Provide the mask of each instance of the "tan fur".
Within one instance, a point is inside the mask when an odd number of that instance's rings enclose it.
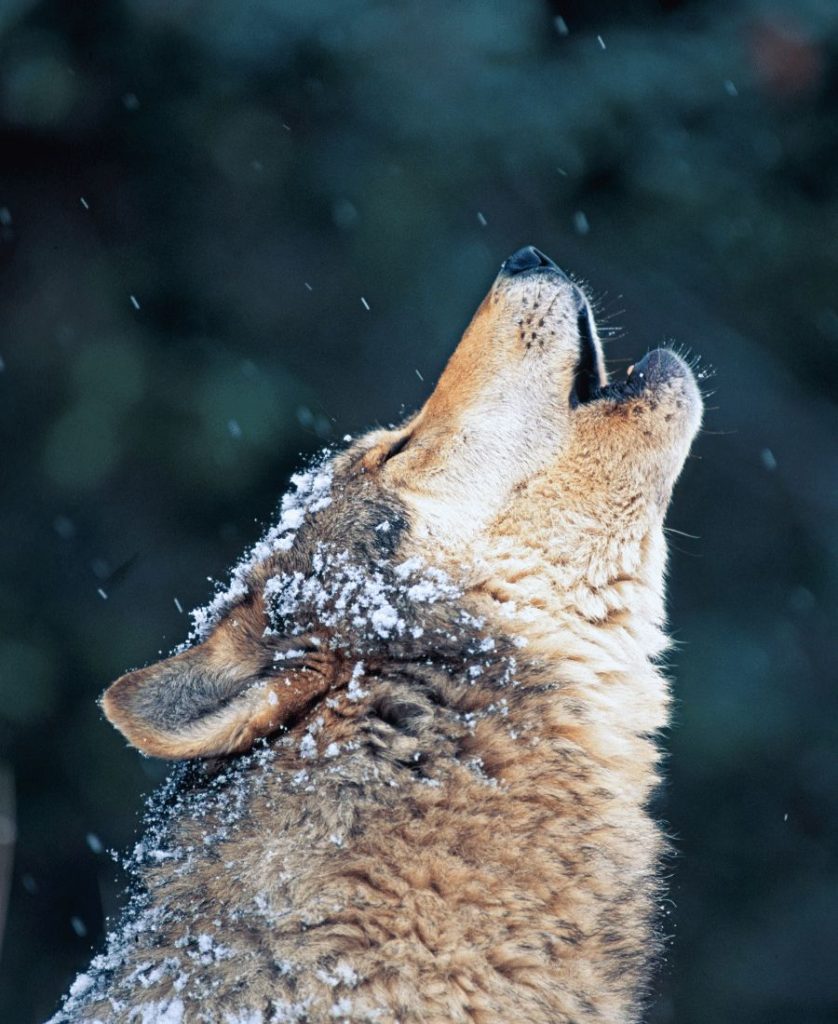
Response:
[[[665,649],[663,512],[699,422],[702,405],[691,372],[675,356],[654,353],[641,365],[650,378],[576,404],[581,349],[587,343],[592,387],[608,383],[586,297],[560,274],[500,275],[424,408],[400,429],[370,433],[334,460],[331,502],[308,514],[293,543],[248,567],[246,597],[233,600],[202,643],[166,662],[120,678],[102,699],[106,714],[137,748],[158,756],[182,758],[246,751],[258,736],[274,735],[269,745],[232,762],[213,762],[184,776],[157,839],[162,852],[141,868],[149,898],[56,1021],[263,1024],[288,1021],[471,1024],[637,1021],[657,944],[654,905],[663,840],[645,808],[659,777],[656,735],[667,722],[668,690],[655,662]],[[395,587],[406,594],[380,619],[364,608]],[[371,598],[352,574],[357,563],[379,574]],[[409,589],[410,559],[433,574]],[[303,597],[303,581],[316,577],[326,588]],[[229,807],[241,796],[245,810],[231,820]]]

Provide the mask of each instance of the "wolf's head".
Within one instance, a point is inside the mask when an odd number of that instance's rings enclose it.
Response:
[[[609,383],[591,306],[584,292],[540,251],[528,246],[507,259],[424,408],[397,429],[372,431],[301,483],[299,500],[234,573],[232,588],[209,608],[196,646],[152,667],[122,676],[102,698],[108,718],[140,749],[155,756],[182,758],[240,751],[308,710],[331,690],[349,686],[359,658],[376,659],[376,650],[437,644],[451,605],[479,611],[491,632],[494,607],[505,629],[516,615],[577,616],[593,626],[625,610],[642,589],[645,615],[660,619],[665,549],[661,525],[673,488],[701,419],[702,399],[690,368],[670,350],[654,349],[632,366],[623,381]]]

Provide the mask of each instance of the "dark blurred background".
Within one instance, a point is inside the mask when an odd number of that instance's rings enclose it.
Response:
[[[652,1024],[821,1024],[838,1020],[838,688],[836,684],[838,493],[838,3],[683,0],[482,2],[473,0],[0,0],[0,470],[0,891],[16,802],[17,837],[0,971],[0,1019],[6,1024],[40,1023],[102,940],[104,915],[115,913],[123,880],[107,851],[132,843],[142,797],[166,771],[128,749],[94,704],[106,683],[184,639],[190,609],[267,522],[294,466],[324,443],[417,407],[505,256],[533,242],[590,285],[616,368],[671,337],[717,368],[704,430],[675,495],[670,594],[677,700],[668,785],[659,809],[678,845],[665,917],[673,942],[657,983]]]

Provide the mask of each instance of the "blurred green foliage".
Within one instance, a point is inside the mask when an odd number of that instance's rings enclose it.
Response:
[[[674,531],[670,591],[677,701],[668,786],[657,807],[677,840],[666,923],[674,938],[649,1017],[656,1024],[823,1024],[838,1018],[836,829],[838,814],[836,647],[838,239],[838,6],[831,0],[536,2],[309,0],[3,0],[0,6],[0,401],[3,500],[0,504],[0,759],[16,773],[19,838],[0,977],[0,1017],[11,1024],[42,1021],[102,936],[104,915],[114,913],[122,880],[102,847],[124,848],[134,836],[141,796],[166,770],[126,749],[94,704],[106,682],[184,639],[185,616],[267,519],[300,456],[369,424],[394,420],[421,401],[504,256],[533,242],[590,284],[616,365],[673,336],[717,368],[716,394],[670,515]]]

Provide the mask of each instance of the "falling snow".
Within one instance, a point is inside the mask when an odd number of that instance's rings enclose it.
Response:
[[[773,452],[769,447],[762,450],[760,457],[765,470],[774,471],[777,467],[777,461]]]

